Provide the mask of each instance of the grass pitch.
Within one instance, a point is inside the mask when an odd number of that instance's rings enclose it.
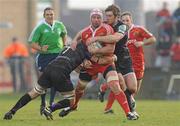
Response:
[[[27,105],[22,109],[16,113],[12,120],[3,120],[3,117],[6,112],[13,106],[20,97],[21,95],[8,94],[6,95],[0,95],[0,126],[59,126],[57,125],[64,126],[180,126],[180,101],[154,101],[150,100],[146,101],[145,100],[141,101],[141,100],[137,101],[137,110],[140,115],[140,116],[139,120],[135,121],[129,121],[126,119],[124,114],[122,110],[117,103],[116,101],[113,107],[115,114],[111,114],[107,115],[103,114],[103,109],[106,102],[102,103],[101,103],[97,100],[81,100],[78,111],[73,112],[69,115],[67,117],[61,118],[58,115],[59,111],[58,111],[53,114],[54,116],[54,120],[50,121],[46,120],[44,116],[40,116],[39,112],[40,100],[39,98],[33,101]]]

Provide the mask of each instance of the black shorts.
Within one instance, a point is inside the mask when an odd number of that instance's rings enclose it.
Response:
[[[134,72],[133,68],[132,67],[132,61],[130,57],[129,58],[125,58],[117,61],[118,62],[115,62],[117,73],[122,73],[120,74],[125,75],[129,73]]]
[[[59,66],[60,67],[55,66],[54,67],[52,63],[51,65],[48,65],[46,69],[45,69],[43,73],[38,80],[38,84],[44,88],[48,88],[53,87],[58,91],[60,92],[64,92],[73,91],[74,89],[72,82],[70,80],[70,75],[68,74],[66,74],[66,69],[68,69],[62,66],[62,68],[60,63]]]
[[[87,70],[82,69],[84,70],[81,70],[79,75],[79,79],[84,81],[89,82],[93,79],[93,76],[89,75],[86,71]],[[103,73],[103,77],[105,78],[107,73],[110,71],[114,70],[116,69],[112,66],[108,66],[104,72]],[[97,74],[98,74],[98,73],[97,72]]]

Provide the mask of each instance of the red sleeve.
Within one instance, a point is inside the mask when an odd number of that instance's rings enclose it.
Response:
[[[113,34],[114,32],[113,28],[109,25],[105,24],[104,25],[104,26],[107,32],[107,35]]]
[[[139,28],[141,35],[142,38],[146,38],[147,39],[152,37],[153,36],[152,33],[151,33],[146,29],[142,27],[140,27],[140,30]]]

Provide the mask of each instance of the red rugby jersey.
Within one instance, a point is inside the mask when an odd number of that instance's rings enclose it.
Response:
[[[98,36],[105,36],[111,34],[115,33],[114,32],[111,26],[110,26],[106,24],[102,23],[103,24],[96,29],[94,31],[91,26],[89,26],[83,29],[82,32],[81,37],[82,41],[86,43],[87,39],[91,37]],[[110,65],[112,64],[103,65],[103,66],[98,64],[94,62],[92,62],[92,66],[93,68],[85,70],[91,75],[96,75],[98,73],[103,73],[106,68]],[[102,43],[104,47],[105,46],[107,45]]]
[[[136,47],[134,44],[134,42],[140,41],[144,41],[142,40],[147,39],[153,36],[151,33],[144,28],[140,26],[134,25],[128,30],[128,40],[127,45],[129,49],[130,53],[132,59],[133,67],[135,70],[144,70],[144,62],[145,64],[144,57],[144,53],[142,45],[141,47]]]

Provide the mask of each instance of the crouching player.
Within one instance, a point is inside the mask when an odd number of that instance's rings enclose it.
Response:
[[[47,88],[49,88],[53,87],[58,91],[64,96],[64,99],[58,102],[58,106],[55,106],[58,108],[52,108],[55,109],[59,109],[67,107],[72,107],[70,106],[74,104],[74,89],[72,84],[70,80],[70,73],[83,62],[84,59],[89,58],[90,58],[90,55],[88,51],[86,46],[82,43],[78,43],[75,50],[69,47],[64,49],[57,57],[57,58],[50,63],[45,70],[38,80],[38,84],[35,85],[34,89],[22,96],[12,108],[4,115],[4,119],[9,120],[14,116],[17,111],[23,107],[32,100],[44,93]],[[47,119],[53,119],[53,118],[50,112],[54,110],[49,110],[49,108],[45,108],[43,112]]]

